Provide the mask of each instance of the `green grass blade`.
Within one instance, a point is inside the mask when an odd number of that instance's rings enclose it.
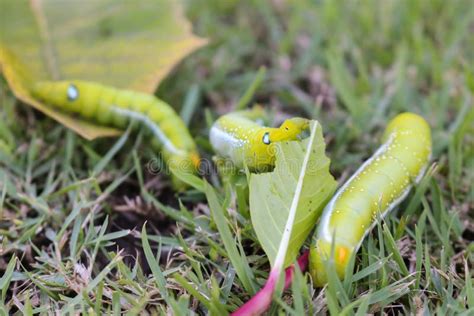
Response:
[[[247,89],[240,99],[237,105],[236,106],[236,110],[241,110],[245,108],[251,100],[255,93],[263,82],[265,78],[266,70],[264,66],[260,67],[254,79],[251,84]]]
[[[256,291],[255,286],[251,280],[253,280],[255,276],[248,274],[251,270],[248,262],[244,255],[245,254],[240,254],[236,246],[235,241],[231,232],[224,213],[225,211],[219,202],[218,198],[214,189],[205,181],[205,191],[213,219],[221,236],[225,248],[228,254],[228,258],[234,267],[239,278],[248,294],[253,295]]]

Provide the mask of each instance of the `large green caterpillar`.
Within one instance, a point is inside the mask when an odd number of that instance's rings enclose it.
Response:
[[[309,126],[309,120],[302,118],[291,118],[283,122],[279,128],[263,127],[255,121],[262,115],[262,110],[259,106],[252,110],[240,111],[227,114],[222,116],[215,122],[210,131],[210,141],[213,148],[216,153],[221,156],[230,159],[236,167],[241,168],[245,165],[251,170],[256,171],[263,170],[274,165],[275,155],[275,142],[297,140]]]
[[[431,134],[429,124],[421,117],[412,113],[404,113],[395,117],[388,125],[383,138],[383,143],[373,156],[364,163],[356,172],[338,191],[324,209],[321,218],[310,253],[310,269],[316,286],[323,286],[327,281],[327,260],[333,251],[336,273],[342,278],[351,256],[359,248],[364,237],[375,223],[378,216],[384,216],[405,198],[412,186],[420,180],[428,165],[431,153]]]
[[[166,162],[172,169],[177,168],[181,171],[192,173],[196,171],[200,160],[195,143],[183,121],[169,105],[151,95],[128,90],[120,90],[93,82],[79,81],[59,81],[55,82],[40,82],[35,84],[32,90],[33,95],[46,103],[59,108],[64,111],[82,116],[87,119],[94,120],[101,125],[125,128],[130,120],[135,120],[140,122],[150,130],[154,136],[151,143],[153,148],[161,149]]]

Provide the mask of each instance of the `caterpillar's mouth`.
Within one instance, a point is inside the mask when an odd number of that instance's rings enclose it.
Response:
[[[307,138],[311,135],[311,130],[310,132],[309,124],[308,127],[303,129],[302,130],[301,132],[296,135],[297,140],[303,140]]]

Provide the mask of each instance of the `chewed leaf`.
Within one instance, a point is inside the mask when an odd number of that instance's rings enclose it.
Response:
[[[321,125],[314,120],[311,124],[311,136],[303,141],[277,143],[276,162],[275,168],[271,173],[252,174],[250,180],[250,209],[252,223],[258,238],[273,267],[274,267],[279,250],[285,252],[284,262],[283,266],[287,266],[294,261],[303,243],[313,228],[325,204],[332,195],[337,184],[329,170],[330,159],[325,155],[325,145]],[[285,240],[285,233],[290,235],[286,251],[281,249],[281,245]],[[288,221],[292,221],[292,227],[288,227]]]
[[[246,303],[233,313],[232,316],[259,315],[266,311],[270,305],[284,268],[294,261],[301,246],[312,229],[324,206],[335,190],[337,183],[329,172],[329,165],[330,161],[325,155],[325,146],[321,128],[318,122],[312,121],[310,129],[311,133],[309,138],[300,142],[286,142],[277,144],[276,161],[274,172],[262,174],[252,174],[250,180],[250,208],[252,223],[258,238],[272,265],[270,273],[264,287]],[[285,274],[285,288],[291,280],[291,275],[287,277],[293,266],[290,266]],[[307,257],[307,252],[298,262],[299,267],[304,267]]]
[[[206,40],[193,36],[189,22],[182,15],[180,3],[172,0],[146,1],[138,4],[132,1],[101,0],[91,1],[73,1],[33,0],[31,1],[1,1],[0,9],[0,68],[15,95],[21,100],[50,116],[88,139],[119,134],[117,130],[95,126],[62,114],[33,99],[29,93],[31,84],[40,80],[79,79],[97,82],[119,88],[128,88],[139,91],[153,93],[158,84],[183,57],[205,44]]]

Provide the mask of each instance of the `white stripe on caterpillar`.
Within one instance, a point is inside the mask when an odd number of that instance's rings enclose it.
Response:
[[[112,105],[111,108],[113,112],[124,117],[141,122],[150,129],[153,134],[161,141],[163,145],[167,150],[173,154],[178,155],[185,155],[186,152],[175,147],[175,146],[170,140],[162,131],[157,124],[156,124],[145,115],[141,113],[122,108]]]

